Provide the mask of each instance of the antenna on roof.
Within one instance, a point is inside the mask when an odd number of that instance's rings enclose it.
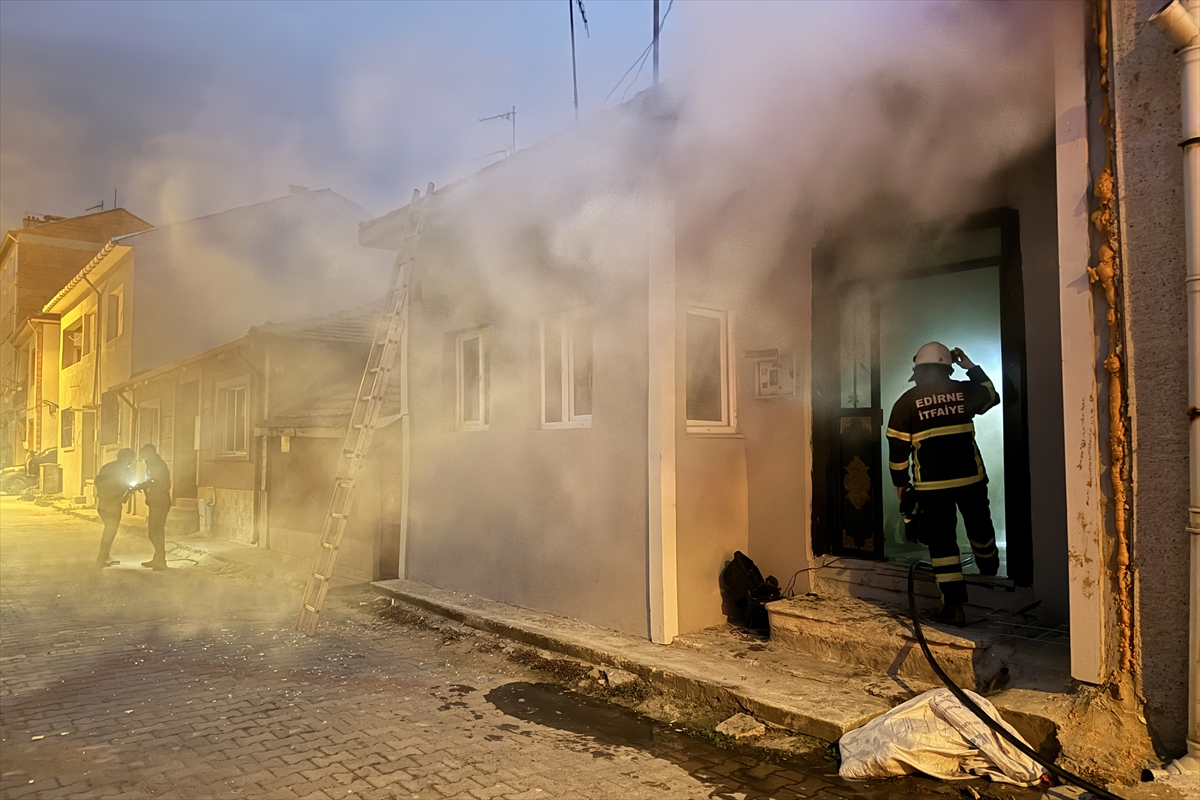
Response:
[[[582,20],[586,34],[590,39],[590,33],[582,0],[568,0],[570,23],[570,31],[571,45],[575,119],[579,120],[579,102],[576,61],[575,34],[574,18],[575,4],[577,3],[580,16]]]
[[[98,204],[92,206],[85,209],[85,213],[99,209],[99,211],[103,211],[105,207],[105,203],[102,199]]]
[[[512,126],[512,134],[510,155],[515,154],[516,148],[516,109],[514,104],[511,111],[485,118],[480,118],[479,121],[484,122],[502,119],[507,119],[511,120]]]

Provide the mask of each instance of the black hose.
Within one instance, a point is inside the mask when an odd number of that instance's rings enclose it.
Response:
[[[1095,785],[1080,777],[1058,767],[1042,757],[1024,742],[987,714],[952,680],[936,661],[924,637],[919,617],[915,594],[915,573],[920,566],[932,570],[932,565],[926,562],[917,562],[910,566],[907,584],[910,614],[917,640],[927,660],[934,672],[958,700],[998,735],[1018,750],[1035,761],[1060,780],[1077,786],[1091,793],[1102,800],[1124,800],[1117,795]]]

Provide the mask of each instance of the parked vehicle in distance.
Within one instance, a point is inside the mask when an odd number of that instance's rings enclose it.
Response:
[[[38,485],[41,465],[45,463],[57,463],[57,447],[50,447],[30,457],[23,466],[13,466],[0,471],[0,494],[20,494],[29,488]]]

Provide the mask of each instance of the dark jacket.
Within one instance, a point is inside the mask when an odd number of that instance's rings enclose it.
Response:
[[[146,478],[140,485],[144,492],[146,502],[148,506],[171,506],[171,479],[169,469],[165,461],[158,454],[152,454],[145,459],[146,465]]]
[[[968,381],[955,381],[948,376],[920,384],[908,390],[893,406],[886,434],[889,447],[889,466],[893,482],[897,487],[909,484],[909,461],[911,455],[913,471],[911,484],[918,490],[950,489],[986,481],[986,471],[975,440],[973,418],[999,404],[999,397],[993,385],[981,368],[976,366],[967,371]]]
[[[102,466],[94,481],[94,487],[97,505],[97,509],[103,511],[118,510],[131,491],[134,481],[133,470],[114,461]]]

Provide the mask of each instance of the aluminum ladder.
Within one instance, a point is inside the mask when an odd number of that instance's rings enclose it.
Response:
[[[416,189],[408,209],[403,235],[386,298],[378,322],[345,437],[335,476],[332,496],[324,522],[312,571],[307,581],[296,629],[310,637],[315,633],[334,572],[339,552],[353,508],[359,477],[376,428],[404,332],[410,282],[424,215],[424,207],[435,187],[429,183],[424,199]]]

